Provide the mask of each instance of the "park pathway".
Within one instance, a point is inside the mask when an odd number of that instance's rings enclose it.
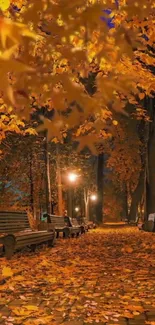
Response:
[[[127,227],[118,229],[98,229],[75,239],[59,239],[54,248],[39,248],[35,254],[27,250],[21,253],[15,254],[11,261],[7,261],[3,258],[0,259],[0,324],[9,325],[56,325],[60,324],[67,325],[82,325],[89,324],[110,325],[114,324],[121,325],[155,325],[155,234],[141,232],[134,228]]]

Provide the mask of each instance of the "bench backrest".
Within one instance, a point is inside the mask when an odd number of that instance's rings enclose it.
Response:
[[[28,217],[26,212],[20,212],[2,211],[4,212],[0,212],[0,233],[3,233],[12,234],[20,231],[27,230],[25,229],[29,230],[31,229]]]
[[[56,228],[60,227],[61,228],[67,227],[66,226],[65,218],[62,216],[50,215],[50,220],[52,225]]]
[[[152,221],[155,222],[155,213],[151,213],[153,214],[149,214],[148,219],[148,221]]]
[[[80,226],[76,218],[71,218],[73,219],[69,218],[70,220],[71,226],[74,227],[79,227]]]

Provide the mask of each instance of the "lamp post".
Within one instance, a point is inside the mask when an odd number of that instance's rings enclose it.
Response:
[[[70,172],[68,175],[68,179],[70,184],[68,192],[68,215],[71,219],[73,216],[73,188],[72,186],[76,181],[78,177],[78,175],[73,172]]]

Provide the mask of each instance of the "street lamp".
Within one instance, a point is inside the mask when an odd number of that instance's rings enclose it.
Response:
[[[71,172],[69,173],[67,178],[68,178],[70,184],[68,192],[68,214],[71,219],[73,216],[73,187],[70,185],[73,185],[77,180],[79,176],[80,175],[75,174],[77,173]],[[79,211],[75,209],[76,213],[77,212]]]
[[[72,183],[73,183],[77,180],[78,176],[77,174],[73,173],[69,173],[68,176],[69,181]]]
[[[75,207],[75,211],[78,212],[79,211],[79,207]]]
[[[96,201],[97,199],[97,195],[96,194],[92,194],[90,197],[91,201]]]

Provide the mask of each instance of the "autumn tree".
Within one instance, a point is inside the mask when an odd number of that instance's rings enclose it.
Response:
[[[0,161],[1,169],[0,177],[3,188],[3,198],[1,202],[1,208],[7,208],[11,207],[25,208],[29,207],[33,213],[38,210],[41,203],[45,202],[45,187],[44,183],[45,179],[45,171],[44,154],[39,140],[35,139],[35,136],[29,135],[24,136],[22,135],[16,135],[10,133],[1,144],[1,149],[3,153]],[[8,200],[8,194],[10,197],[10,203]],[[1,196],[2,198],[2,191]]]
[[[30,5],[28,0],[9,0],[6,6],[1,6],[2,11],[0,20],[1,28],[1,80],[0,87],[2,94],[2,107],[14,114],[19,122],[29,118],[33,111],[47,105],[48,109],[55,112],[52,118],[43,117],[43,125],[39,127],[38,131],[48,129],[48,140],[55,138],[62,142],[64,132],[72,132],[72,139],[79,142],[79,150],[83,150],[86,146],[90,148],[93,154],[97,154],[96,144],[103,144],[105,140],[111,136],[108,127],[108,120],[113,118],[113,110],[127,115],[125,108],[128,103],[134,104],[137,110],[142,108],[139,100],[145,96],[150,97],[154,89],[154,79],[152,71],[148,66],[154,65],[152,51],[154,45],[153,22],[153,14],[154,4],[153,0],[137,2],[133,1],[97,1],[87,0],[84,5],[82,0],[78,0],[71,3],[66,0],[58,0],[54,2],[49,0],[41,1],[32,1]],[[109,13],[113,27],[109,32],[108,23]],[[5,125],[2,130],[5,135]]]
[[[144,179],[146,147],[145,132],[144,128],[145,124],[144,117],[138,121],[134,118],[130,119],[121,117],[119,120],[118,124],[113,130],[113,136],[110,143],[107,143],[106,147],[106,151],[108,155],[107,166],[110,170],[109,177],[113,184],[116,189],[116,193],[119,192],[122,198],[122,216],[131,220],[135,220],[140,202],[144,193]],[[131,109],[134,110],[134,107]]]
[[[2,45],[8,52],[3,54],[3,60],[10,62],[12,55],[14,59],[14,69],[20,73],[20,78],[15,77],[8,86],[5,95],[14,106],[17,112],[24,116],[29,116],[28,108],[21,112],[15,103],[15,97],[29,97],[31,103],[33,97],[39,104],[48,103],[49,107],[56,109],[58,113],[51,124],[55,126],[52,133],[56,133],[66,125],[72,126],[74,115],[78,117],[74,123],[78,125],[91,115],[95,117],[96,113],[103,124],[106,119],[106,109],[112,108],[122,111],[128,100],[133,101],[139,92],[137,85],[150,94],[153,86],[151,72],[146,73],[145,69],[138,59],[141,55],[146,58],[144,51],[148,44],[153,44],[151,24],[152,18],[153,1],[142,2],[141,6],[135,5],[134,1],[127,5],[125,1],[116,2],[108,1],[109,10],[113,11],[115,27],[109,33],[106,22],[107,14],[105,10],[107,5],[104,1],[88,1],[83,7],[83,2],[79,0],[70,5],[66,0],[59,2],[46,1],[34,2],[30,5],[25,0],[19,2],[11,1],[7,11],[4,11],[1,20],[3,28],[8,33],[2,34]],[[82,76],[90,74],[90,70],[95,71],[97,75],[96,83],[97,91],[91,96],[87,93],[81,80]],[[81,115],[77,109],[72,110],[67,118],[63,113],[74,100],[81,108]],[[27,63],[27,67],[23,65],[16,59],[22,59]],[[33,42],[27,42],[26,36],[35,40]],[[142,37],[147,28],[147,39]],[[20,25],[18,21],[21,21],[27,25]],[[26,27],[31,21],[30,30]],[[93,18],[88,19],[93,11]],[[8,48],[8,40],[12,46]],[[35,75],[29,74],[36,70]],[[59,118],[60,124],[56,124]],[[137,74],[137,70],[142,73]],[[23,73],[26,69],[27,74]],[[145,86],[149,83],[150,87]],[[144,20],[147,15],[147,21]]]

